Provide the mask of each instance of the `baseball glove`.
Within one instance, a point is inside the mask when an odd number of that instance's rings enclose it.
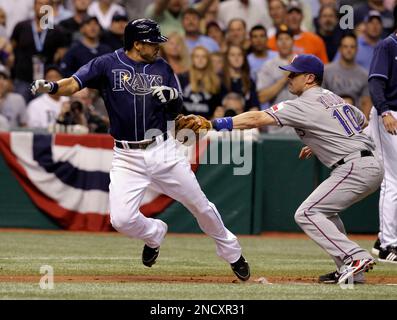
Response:
[[[188,140],[193,140],[198,141],[201,137],[205,136],[208,131],[212,129],[212,125],[210,121],[201,116],[197,115],[189,115],[185,116],[181,114],[176,117],[175,122],[175,132],[176,136],[178,140],[184,143]],[[183,137],[178,137],[178,133],[180,131],[184,129],[189,129],[179,135]],[[195,139],[192,139],[193,134]],[[182,138],[182,141],[178,138]]]

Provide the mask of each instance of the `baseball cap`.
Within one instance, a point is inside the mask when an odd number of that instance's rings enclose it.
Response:
[[[382,23],[382,17],[379,11],[375,10],[370,10],[367,16],[365,17],[364,22],[368,23],[371,19],[376,18],[380,20]]]
[[[324,71],[324,65],[322,61],[317,57],[311,54],[302,54],[296,56],[289,65],[284,66],[280,66],[279,68],[286,71],[297,73],[309,73],[314,74],[322,78]]]
[[[0,64],[0,75],[1,75],[8,79],[9,77],[10,79],[10,73],[6,67],[4,65]]]
[[[297,0],[294,0],[290,1],[290,2],[287,7],[287,11],[288,13],[294,10],[299,11],[301,14],[303,11],[303,10],[301,2]]]
[[[96,16],[85,15],[81,23],[80,24],[80,28],[94,20],[95,21],[99,24],[99,22]]]
[[[116,22],[120,21],[124,21],[128,22],[129,20],[128,16],[123,14],[116,14],[112,17],[112,21]]]

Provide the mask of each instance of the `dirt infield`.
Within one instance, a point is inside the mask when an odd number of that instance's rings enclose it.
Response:
[[[118,276],[84,276],[80,275],[66,276],[54,276],[54,281],[58,283],[104,283],[108,282],[119,283],[136,283],[140,282],[151,283],[210,283],[212,284],[217,283],[221,284],[236,283],[242,283],[233,276],[155,276],[128,275]],[[253,277],[246,283],[267,284],[310,284],[317,283],[317,278],[309,277],[298,277],[276,276],[269,277]],[[39,283],[41,277],[37,276],[0,276],[0,282],[33,283]],[[397,276],[393,277],[374,276],[368,278],[366,282],[368,284],[379,284],[397,285]]]

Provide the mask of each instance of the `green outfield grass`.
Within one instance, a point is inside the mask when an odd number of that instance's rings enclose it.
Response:
[[[273,282],[273,284],[263,284],[253,281],[261,277],[300,277],[315,278],[319,275],[334,270],[334,264],[324,252],[308,239],[296,239],[277,237],[240,237],[244,253],[251,266],[252,279],[249,283],[233,282],[226,277],[233,275],[228,264],[216,257],[214,242],[207,237],[167,235],[157,264],[150,268],[144,267],[140,261],[143,242],[129,239],[115,233],[107,234],[72,233],[49,233],[11,232],[0,232],[0,279],[8,279],[0,282],[0,299],[7,299],[210,299],[343,299],[397,299],[397,265],[378,263],[374,270],[366,276],[371,284],[357,285],[352,289],[343,289],[336,285],[324,285],[294,281]],[[69,281],[65,277],[59,282],[55,280],[54,290],[43,290],[39,288],[40,268],[43,264],[53,266],[54,276],[91,277],[83,282]],[[202,279],[218,277],[225,277],[226,281],[218,283],[180,282],[133,281],[131,276],[156,277],[194,277]],[[13,282],[9,281],[10,276],[31,276],[27,282],[21,282],[20,278]],[[370,240],[357,240],[361,245],[369,249],[374,241]],[[377,284],[375,279],[390,279],[390,284],[382,283]],[[119,280],[103,281],[107,276],[118,276]]]

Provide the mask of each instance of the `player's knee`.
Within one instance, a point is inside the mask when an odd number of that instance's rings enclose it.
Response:
[[[111,218],[111,223],[114,229],[120,232],[122,232],[127,229],[130,229],[132,224],[134,223],[134,219],[129,216],[117,215],[112,215]]]
[[[294,218],[296,223],[299,225],[303,224],[305,217],[305,211],[303,209],[299,208],[295,213]]]

